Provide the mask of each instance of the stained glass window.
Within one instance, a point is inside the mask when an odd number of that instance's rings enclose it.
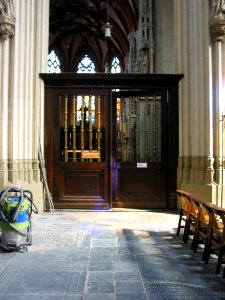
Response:
[[[95,73],[95,66],[94,64],[87,54],[81,59],[81,60],[78,66],[77,74],[78,73]]]
[[[61,69],[60,62],[57,56],[53,50],[52,50],[48,56],[48,73],[61,73]]]
[[[114,57],[112,61],[111,68],[111,73],[121,73],[121,69],[119,59],[116,57]]]
[[[95,96],[84,96],[82,100],[82,96],[77,96],[77,123],[80,123],[82,119],[82,103],[84,106],[85,115],[86,117],[85,122],[89,122],[91,119],[92,124],[94,124],[95,120]],[[83,102],[84,100],[84,104]]]

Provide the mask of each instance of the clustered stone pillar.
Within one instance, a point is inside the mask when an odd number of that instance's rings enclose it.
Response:
[[[223,148],[224,146],[224,133],[223,135],[224,127],[223,115],[225,114],[225,88],[224,84],[225,78],[225,48],[224,44],[225,28],[225,0],[211,0],[210,23],[211,36],[212,66],[212,93],[213,115],[213,141],[215,152],[214,150],[215,164],[214,162],[215,174],[214,179],[218,186],[218,194],[220,198],[219,204],[225,206],[224,195],[224,160],[223,162],[225,153]]]
[[[179,123],[179,149],[178,172],[178,187],[193,193],[198,196],[202,197],[211,202],[219,204],[218,193],[218,185],[214,179],[214,166],[215,150],[213,142],[214,136],[213,128],[214,108],[212,90],[212,60],[210,48],[211,42],[209,36],[209,17],[210,13],[209,6],[209,2],[204,0],[174,0],[175,32],[175,36],[177,36],[176,54],[177,60],[177,72],[185,74],[180,86]]]
[[[1,108],[0,119],[0,188],[2,189],[9,185],[17,186],[27,188],[33,192],[36,204],[38,205],[39,209],[43,210],[43,197],[42,184],[40,180],[39,164],[38,159],[38,133],[43,140],[43,114],[44,88],[43,83],[39,77],[39,73],[47,72],[48,36],[49,0],[34,0],[30,1],[24,0],[0,0],[0,70],[2,77],[0,84],[0,104]]]
[[[12,54],[11,50],[13,46],[13,42],[12,39],[14,35],[15,29],[15,18],[14,5],[13,1],[8,1],[0,0],[0,68],[2,78],[0,84],[0,103],[1,107],[0,114],[0,178],[1,188],[8,184],[8,171],[9,163],[8,159],[9,145],[9,128],[8,124],[9,118],[9,109],[11,98],[11,93],[9,85],[10,83],[10,67],[12,59]]]

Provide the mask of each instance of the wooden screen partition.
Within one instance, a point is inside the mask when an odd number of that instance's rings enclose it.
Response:
[[[112,207],[141,208],[176,208],[176,177],[178,150],[178,84],[183,75],[118,74],[83,74],[63,73],[61,74],[40,74],[45,84],[45,128],[44,137],[45,145],[44,150],[48,182],[56,208],[103,209],[108,209]]]

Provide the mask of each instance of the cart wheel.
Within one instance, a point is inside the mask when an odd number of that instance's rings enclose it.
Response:
[[[32,244],[32,240],[31,225],[31,221],[27,229],[27,237],[26,241],[30,247]]]
[[[33,234],[29,233],[27,240],[29,246],[33,245],[32,244],[32,235]]]
[[[28,245],[22,245],[21,247],[20,245],[19,252],[22,253],[26,253],[28,250]]]

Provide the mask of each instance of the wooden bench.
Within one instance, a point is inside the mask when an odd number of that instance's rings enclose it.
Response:
[[[198,217],[198,210],[194,204],[191,197],[190,193],[187,192],[182,190],[177,190],[177,192],[180,198],[181,204],[180,215],[178,223],[177,234],[178,235],[179,235],[180,229],[184,227],[183,239],[185,243],[187,243],[189,235],[191,234],[195,235],[196,227],[197,229]]]
[[[217,254],[218,257],[216,269],[216,273],[220,273],[221,264],[225,263],[225,209],[213,204],[212,204],[197,197],[192,194],[182,190],[177,190],[177,194],[181,203],[180,216],[178,222],[177,235],[179,235],[181,228],[184,228],[183,239],[186,243],[190,234],[194,235],[191,248],[195,253],[197,250],[199,242],[204,244],[204,249],[202,259],[207,263],[209,262],[210,254],[213,253]],[[224,270],[223,277],[225,277],[225,268]]]
[[[186,192],[181,190],[177,190],[177,194],[179,195],[180,203],[181,205],[179,218],[177,230],[177,236],[179,236],[181,227],[182,228],[185,228],[186,224],[187,217],[189,209],[189,205],[190,199],[189,201],[188,194],[190,194]],[[184,230],[185,232],[185,229]]]

